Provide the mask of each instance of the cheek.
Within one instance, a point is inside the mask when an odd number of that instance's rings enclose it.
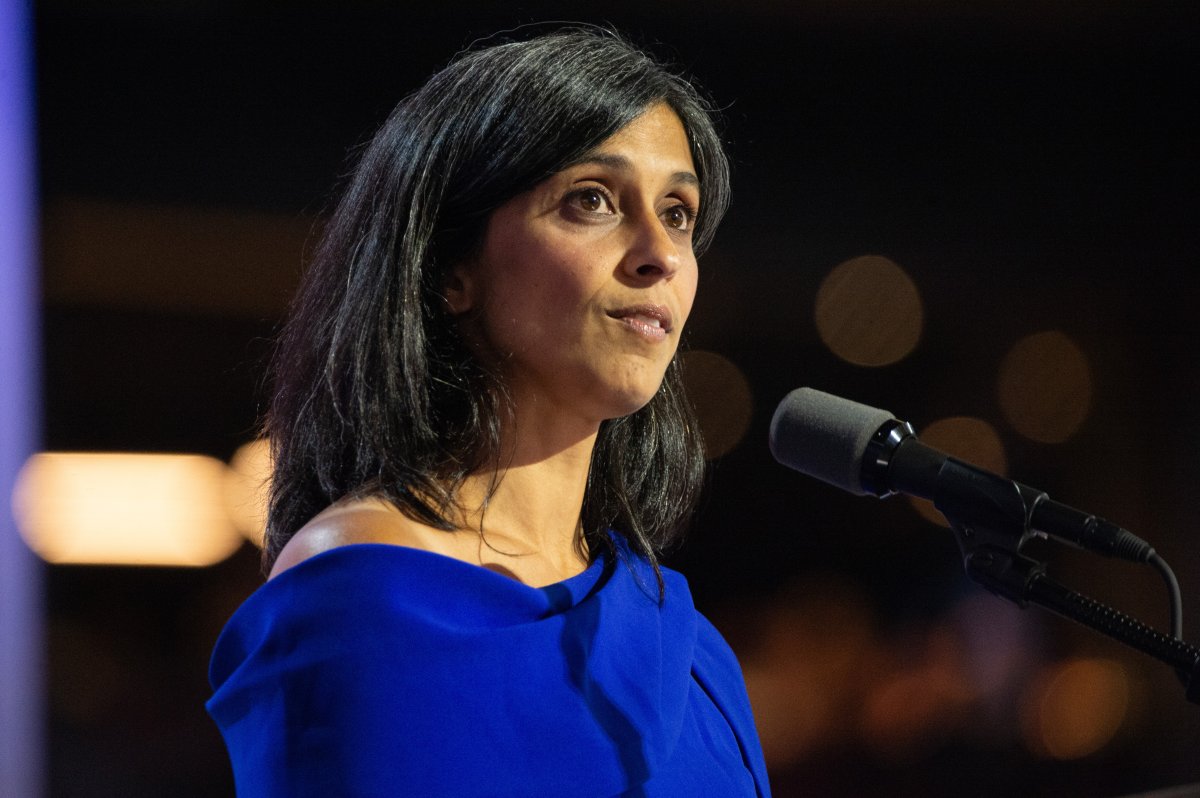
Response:
[[[543,241],[526,241],[523,248],[506,250],[502,256],[491,261],[485,293],[483,315],[496,343],[514,351],[526,349],[531,345],[546,345],[548,341],[562,341],[577,337],[578,309],[588,302],[591,290],[585,268],[578,261],[578,254],[560,247],[548,246]]]
[[[573,315],[571,311],[584,302],[587,290],[572,273],[535,268],[516,272],[492,295],[493,303],[500,316],[509,318],[515,323],[519,322],[542,328],[554,328],[571,320]]]
[[[587,303],[592,294],[598,290],[597,279],[585,249],[554,246],[552,242],[536,242],[541,245],[532,246],[508,259],[509,272],[504,279],[504,292],[506,301],[516,307],[541,310],[535,317],[541,319],[542,323],[553,326],[556,320],[569,321],[571,310]],[[547,310],[559,312],[545,315]]]

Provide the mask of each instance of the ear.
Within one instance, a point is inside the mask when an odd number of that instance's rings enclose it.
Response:
[[[463,314],[475,307],[474,286],[465,264],[459,264],[451,269],[448,274],[443,289],[443,294],[447,307],[451,314],[457,316]]]

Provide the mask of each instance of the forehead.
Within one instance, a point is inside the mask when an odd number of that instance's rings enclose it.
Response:
[[[661,102],[653,105],[625,126],[578,159],[575,163],[598,163],[619,168],[637,166],[644,168],[659,166],[677,173],[684,182],[697,183],[688,135],[680,118],[667,104]]]

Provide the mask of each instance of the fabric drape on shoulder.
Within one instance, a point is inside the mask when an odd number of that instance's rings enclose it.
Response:
[[[263,586],[234,615],[217,642],[209,672],[215,692],[206,706],[225,737],[240,798],[315,796],[642,796],[749,796],[770,794],[739,667],[720,635],[694,609],[684,577],[665,569],[666,593],[661,603],[652,569],[622,545],[620,562],[601,557],[581,575],[567,581],[536,589],[476,566],[420,550],[365,543],[334,549],[295,566]]]

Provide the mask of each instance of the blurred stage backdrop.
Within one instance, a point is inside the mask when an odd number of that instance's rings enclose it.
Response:
[[[42,2],[35,8],[42,240],[43,449],[49,452],[189,454],[195,458],[37,459],[28,467],[15,504],[44,558],[47,790],[50,796],[232,796],[223,744],[205,713],[207,655],[224,620],[260,582],[252,502],[264,354],[351,155],[402,97],[474,39],[521,23],[562,18],[611,23],[697,78],[720,106],[735,167],[734,205],[703,267],[687,362],[713,465],[708,495],[687,543],[669,562],[689,575],[698,605],[728,637],[744,667],[777,796],[1118,796],[1200,781],[1200,715],[1168,668],[1038,609],[1019,610],[966,580],[952,535],[914,501],[857,499],[777,466],[765,446],[771,411],[788,390],[805,384],[887,409],[914,423],[927,441],[1122,524],[1152,542],[1182,580],[1186,639],[1200,641],[1200,556],[1194,516],[1200,466],[1197,165],[1198,21],[1194,5],[1138,2],[1008,4],[997,1],[726,2],[408,3]],[[1052,577],[1164,629],[1168,595],[1153,570],[1043,545]],[[96,556],[208,564],[140,566],[65,562]],[[106,554],[70,536],[90,528],[117,548]],[[72,501],[88,511],[55,532]]]

